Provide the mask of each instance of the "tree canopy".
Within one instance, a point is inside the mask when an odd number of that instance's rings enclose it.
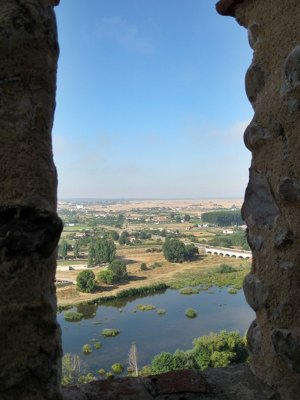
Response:
[[[77,286],[78,287],[80,291],[90,293],[94,291],[96,286],[95,277],[95,273],[94,275],[93,271],[88,270],[84,270],[79,273],[76,280]]]
[[[241,211],[239,210],[235,210],[233,211],[220,211],[203,213],[201,216],[201,221],[205,222],[220,226],[242,225],[244,224],[244,222],[241,216]]]
[[[109,240],[101,238],[96,239],[90,243],[88,255],[88,265],[92,266],[93,265],[97,265],[102,263],[111,262],[115,257],[116,251],[116,247],[113,241],[114,240]]]
[[[171,262],[180,263],[187,260],[192,260],[198,252],[198,248],[194,245],[192,244],[186,245],[182,242],[179,240],[175,238],[167,238],[164,243],[163,246],[163,253],[166,259]]]

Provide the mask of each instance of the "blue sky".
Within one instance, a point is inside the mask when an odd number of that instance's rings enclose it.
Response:
[[[233,18],[219,16],[215,10],[215,0],[63,0],[56,9],[61,53],[59,61],[57,103],[53,133],[54,156],[59,176],[58,198],[82,197],[109,198],[177,198],[242,197],[247,182],[250,156],[243,143],[243,132],[252,117],[253,111],[246,98],[244,87],[244,74],[251,62],[252,52],[248,44],[246,31],[235,22]]]

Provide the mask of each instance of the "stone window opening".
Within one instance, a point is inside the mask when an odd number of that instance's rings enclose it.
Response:
[[[62,224],[56,213],[56,196],[57,178],[52,156],[51,135],[55,105],[56,75],[58,47],[54,9],[60,0],[2,0],[0,4],[0,114],[0,152],[1,156],[0,225],[1,260],[0,273],[1,318],[0,331],[0,400],[113,399],[269,399],[297,400],[300,392],[300,279],[299,275],[300,199],[300,131],[300,4],[298,0],[220,0],[216,6],[220,14],[233,16],[248,30],[250,46],[254,49],[253,61],[246,74],[246,92],[254,110],[254,116],[244,135],[245,144],[252,152],[249,182],[246,190],[243,214],[248,226],[248,240],[253,252],[252,271],[245,280],[244,289],[247,301],[256,312],[256,319],[251,325],[248,332],[249,351],[251,355],[250,368],[243,366],[207,371],[201,374],[191,371],[181,371],[165,375],[134,380],[126,378],[110,382],[97,382],[60,392],[61,354],[60,327],[56,323],[56,305],[54,281],[56,261],[56,249],[62,228]]]

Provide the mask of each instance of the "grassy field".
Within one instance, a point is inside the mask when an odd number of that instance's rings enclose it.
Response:
[[[172,287],[177,288],[197,285],[201,283],[205,285],[212,284],[213,280],[214,282],[226,285],[231,284],[236,287],[240,287],[243,278],[249,269],[249,263],[240,259],[226,258],[219,256],[201,256],[199,259],[192,262],[185,262],[181,264],[167,262],[162,253],[147,253],[144,248],[129,248],[118,249],[118,257],[122,258],[127,264],[127,268],[129,276],[129,281],[118,285],[104,285],[98,289],[95,293],[81,293],[77,290],[75,285],[57,289],[58,305],[74,304],[95,299],[104,296],[115,295],[122,290],[160,283],[166,283]],[[227,274],[216,274],[212,271],[217,268],[221,263],[226,263],[239,270],[237,273]],[[80,270],[73,271],[57,272],[57,278],[75,281]],[[146,263],[148,270],[142,272],[140,268],[141,263]],[[92,269],[95,274],[103,268]]]

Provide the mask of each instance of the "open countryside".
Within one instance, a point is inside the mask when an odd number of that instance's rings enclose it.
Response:
[[[117,374],[127,375],[128,356],[133,342],[135,351],[139,353],[138,375],[164,371],[164,352],[178,361],[175,350],[182,349],[181,358],[186,359],[185,350],[192,347],[193,339],[209,332],[237,331],[243,336],[253,317],[253,313],[246,304],[241,288],[244,276],[249,272],[251,253],[246,240],[245,227],[240,215],[241,199],[196,200],[72,200],[59,202],[59,213],[64,222],[64,229],[59,245],[56,279],[59,313],[58,318],[62,327],[64,351],[68,357],[79,357],[89,373],[82,378],[89,380],[112,377]],[[116,337],[106,339],[103,330]],[[116,365],[121,365],[120,371],[116,372]],[[212,361],[206,366],[215,366]]]

